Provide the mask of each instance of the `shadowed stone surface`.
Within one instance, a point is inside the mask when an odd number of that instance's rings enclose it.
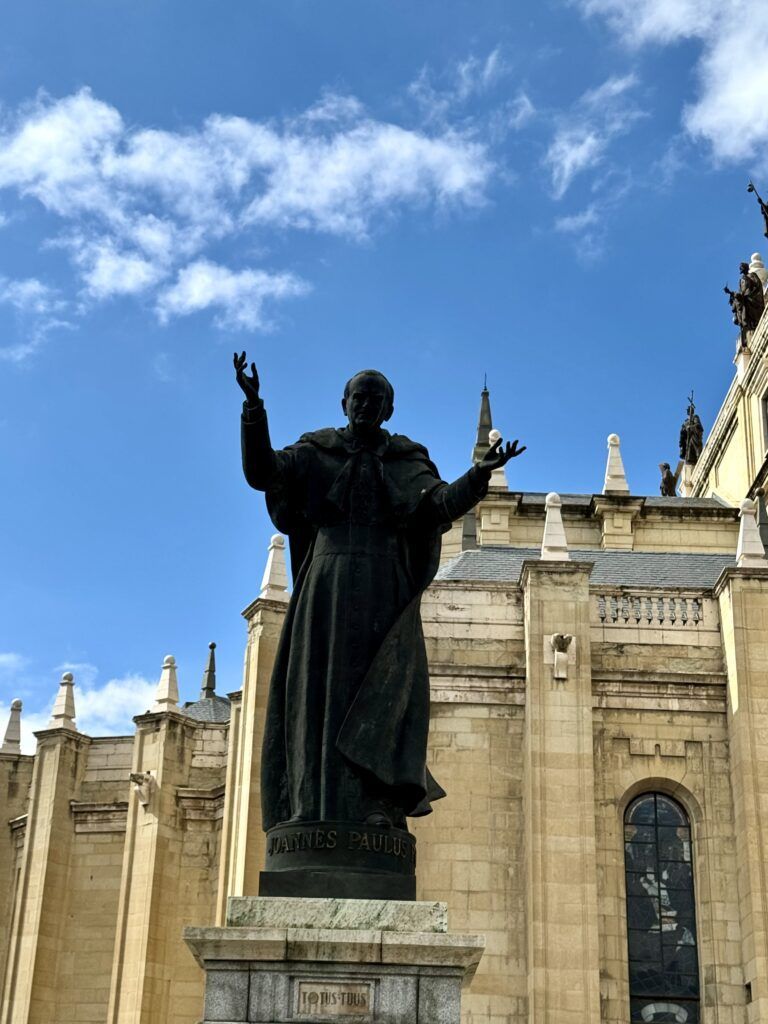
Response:
[[[228,902],[226,924],[231,927],[329,929],[423,932],[447,933],[447,905],[443,902],[374,900],[345,900],[310,898],[231,897]]]

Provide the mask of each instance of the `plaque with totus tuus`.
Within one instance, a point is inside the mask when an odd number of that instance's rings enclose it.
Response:
[[[356,1024],[372,1020],[373,1010],[374,982],[336,979],[324,980],[313,979],[309,980],[297,979],[295,985],[295,1015],[297,1020],[313,1021],[337,1018],[345,1019],[351,1024]]]
[[[415,900],[416,840],[407,831],[396,828],[333,822],[280,823],[266,833],[265,870],[260,874],[259,896],[329,897],[334,898]]]

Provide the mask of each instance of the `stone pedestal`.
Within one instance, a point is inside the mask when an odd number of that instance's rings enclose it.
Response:
[[[401,901],[254,897],[229,899],[226,927],[189,927],[183,937],[206,974],[204,1024],[299,1024],[321,1024],[336,1020],[351,1024],[460,1024],[461,987],[471,980],[484,948],[484,936],[449,934],[445,904]]]

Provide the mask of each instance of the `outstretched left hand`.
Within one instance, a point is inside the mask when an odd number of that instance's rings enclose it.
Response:
[[[518,439],[511,442],[507,442],[505,447],[503,444],[503,439],[499,438],[491,447],[478,465],[478,468],[489,475],[495,470],[501,468],[510,460],[520,455],[525,451],[527,446],[518,447]]]

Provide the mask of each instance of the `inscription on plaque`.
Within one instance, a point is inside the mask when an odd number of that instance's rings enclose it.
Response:
[[[361,1018],[370,1020],[373,1008],[373,986],[371,982],[314,981],[302,980],[297,983],[297,1015],[302,1018]]]

